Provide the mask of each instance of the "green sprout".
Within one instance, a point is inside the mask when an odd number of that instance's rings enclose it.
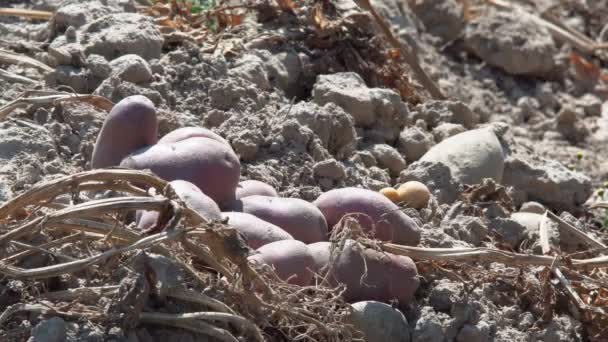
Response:
[[[597,191],[597,195],[603,199],[604,197],[605,191],[604,189],[600,189]]]
[[[584,157],[584,153],[581,151],[580,151],[576,153],[576,157],[578,161],[579,159],[579,161]]]

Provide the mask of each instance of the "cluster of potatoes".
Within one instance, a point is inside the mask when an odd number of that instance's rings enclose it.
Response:
[[[358,188],[335,189],[322,194],[312,203],[301,199],[280,197],[273,187],[263,182],[252,180],[240,181],[240,161],[228,142],[220,136],[207,129],[199,127],[188,127],[177,129],[158,139],[156,110],[150,100],[142,96],[130,96],[117,103],[104,122],[95,145],[92,158],[92,168],[103,168],[117,166],[141,170],[148,169],[171,183],[177,194],[185,203],[209,220],[228,219],[228,224],[239,231],[252,249],[257,250],[249,258],[252,263],[272,265],[279,277],[290,283],[305,286],[313,284],[315,274],[324,276],[330,261],[330,243],[328,238],[337,223],[347,214],[357,218],[363,230],[377,239],[407,245],[417,245],[420,238],[420,228],[412,219],[401,211],[398,205],[382,193]],[[388,302],[397,298],[403,305],[410,301],[419,284],[416,266],[410,258],[362,248],[350,239],[341,253],[333,261],[332,274],[328,279],[332,285],[345,284],[344,299],[349,302],[370,301]],[[136,219],[137,228],[144,229],[154,226],[159,215],[155,212],[138,212]],[[417,201],[415,207],[428,201],[428,197],[418,200],[414,190],[397,189],[394,201]]]

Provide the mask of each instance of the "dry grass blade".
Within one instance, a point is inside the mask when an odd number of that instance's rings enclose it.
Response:
[[[0,63],[5,64],[25,65],[26,66],[37,68],[45,72],[52,72],[53,68],[37,60],[32,58],[25,55],[2,49],[0,49]]]
[[[424,70],[421,66],[415,52],[408,49],[405,45],[395,38],[389,26],[384,20],[376,11],[369,0],[357,0],[358,4],[365,10],[370,12],[381,28],[385,36],[394,48],[398,49],[400,51],[401,55],[412,69],[418,79],[422,84],[422,85],[431,95],[435,100],[443,100],[447,98],[442,93],[440,89]]]
[[[480,248],[427,248],[406,246],[389,243],[369,243],[370,246],[377,246],[386,252],[398,255],[402,255],[421,260],[452,261],[498,262],[507,265],[520,267],[524,265],[547,266],[552,266],[555,261],[555,257],[515,253],[496,249],[478,247]],[[572,259],[570,266],[574,268],[600,268],[608,266],[608,256],[586,259]]]
[[[259,330],[248,321],[242,317],[233,314],[217,312],[199,312],[176,314],[155,313],[149,312],[142,312],[139,318],[143,321],[175,321],[173,322],[184,321],[201,320],[225,322],[226,323],[231,323],[252,334],[256,341],[264,342],[264,340]]]
[[[554,220],[558,223],[560,230],[567,232],[573,235],[581,241],[584,242],[593,248],[607,248],[607,246],[600,241],[590,236],[584,232],[572,225],[560,218],[560,217],[549,211],[548,210],[545,214],[550,218]]]
[[[0,121],[4,119],[13,111],[18,108],[34,104],[41,105],[56,104],[57,102],[78,101],[88,103],[104,111],[109,111],[114,105],[112,102],[105,98],[97,95],[79,94],[60,92],[56,92],[47,95],[30,97],[26,95],[18,98],[11,102],[0,108]]]
[[[599,44],[579,32],[577,32],[571,28],[565,29],[547,20],[529,12],[515,4],[501,0],[485,0],[489,3],[497,7],[514,12],[517,14],[520,19],[531,21],[537,25],[545,27],[550,33],[554,39],[570,44],[579,50],[587,54],[594,54],[598,57],[602,58],[603,57],[597,54],[598,50],[608,48],[608,45],[604,44]]]
[[[102,262],[114,256],[139,249],[147,248],[167,240],[173,240],[179,238],[186,231],[178,230],[173,230],[160,233],[143,238],[135,243],[121,248],[115,248],[93,256],[71,262],[63,263],[49,266],[30,269],[26,269],[0,264],[0,272],[16,279],[42,279],[77,272],[91,266]]]
[[[230,313],[234,314],[235,313],[232,309],[222,302],[215,299],[204,294],[190,290],[186,289],[178,288],[170,288],[167,294],[170,298],[171,297],[185,301],[202,305],[206,306],[220,312]]]
[[[38,81],[10,72],[1,68],[0,69],[0,78],[4,79],[10,82],[24,83],[25,84],[32,85],[38,83]]]
[[[44,223],[56,222],[71,218],[76,218],[86,216],[92,216],[110,211],[125,211],[141,209],[160,211],[167,207],[170,202],[166,199],[157,199],[145,197],[124,197],[120,198],[115,198],[105,199],[87,202],[60,210],[47,215],[36,218],[16,228],[12,229],[0,236],[0,246],[12,240],[17,239],[35,229],[40,225]]]
[[[72,242],[82,237],[82,233],[74,233],[76,234],[69,235],[62,238],[56,239],[47,243],[42,244],[37,247],[41,248],[49,248],[62,245],[62,244]],[[36,252],[32,250],[26,250],[21,252],[20,252],[0,260],[0,263],[16,262],[25,257],[31,255]]]
[[[28,9],[10,8],[0,8],[0,16],[14,16],[28,18],[32,19],[47,20],[51,19],[53,15],[53,12],[45,11],[32,10]]]
[[[62,301],[67,302],[75,300],[86,301],[90,300],[96,302],[100,298],[104,296],[114,295],[114,294],[118,293],[119,285],[112,285],[110,286],[90,287],[78,288],[61,291],[51,292],[45,293],[41,295],[41,299],[56,301]]]
[[[78,190],[87,184],[103,184],[105,190],[109,190],[124,191],[130,189],[120,186],[120,182],[127,182],[146,185],[161,190],[167,185],[167,182],[159,178],[155,175],[149,172],[124,169],[99,169],[97,170],[87,171],[63,177],[47,182],[37,184],[27,191],[1,206],[0,207],[0,222],[19,209],[25,208],[29,205],[38,205],[42,203],[47,202],[63,194],[67,194]]]
[[[212,337],[220,341],[229,342],[240,342],[231,333],[224,329],[216,327],[212,325],[199,320],[191,320],[187,321],[170,319],[170,317],[162,317],[150,316],[146,313],[142,313],[139,318],[142,323],[148,323],[160,325],[164,325],[181,328]]]

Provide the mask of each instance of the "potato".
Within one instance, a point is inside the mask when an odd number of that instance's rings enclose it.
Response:
[[[179,128],[168,133],[164,136],[158,141],[159,144],[164,143],[172,143],[195,137],[199,137],[212,139],[229,146],[231,145],[224,138],[210,130],[202,127],[182,127],[184,128]]]
[[[266,183],[260,181],[254,180],[246,180],[239,183],[236,190],[235,196],[237,200],[246,197],[256,195],[268,196],[273,197],[279,197],[278,193],[273,187]]]
[[[314,266],[313,271],[320,275],[324,271],[323,268],[328,265],[330,258],[330,254],[331,242],[327,241],[320,241],[312,244],[308,244],[309,251],[313,257],[314,262]]]
[[[395,203],[398,203],[399,201],[399,195],[396,189],[389,187],[385,188],[382,188],[379,192],[390,200]]]
[[[213,139],[194,137],[172,143],[158,144],[137,151],[122,161],[121,166],[138,170],[149,169],[163,179],[170,181],[179,179],[188,181],[194,184],[205,194],[214,200],[221,208],[233,202],[236,188],[240,175],[240,163],[234,151],[228,146]]]
[[[344,250],[337,256],[332,273],[327,276],[332,285],[345,284],[347,288],[342,297],[348,302],[353,302],[365,300],[373,300],[383,302],[388,302],[396,298],[400,304],[408,304],[411,300],[419,285],[417,269],[413,261],[408,257],[395,255],[361,247],[354,240],[347,240]],[[330,244],[318,243],[309,245],[309,249],[313,255],[315,270],[324,276],[328,270],[325,266],[329,263],[329,252]],[[367,276],[361,281],[366,269],[367,267]]]
[[[301,199],[291,198],[283,198],[255,195],[246,197],[236,201],[232,211],[242,212],[251,214],[265,221],[269,222],[278,226],[293,236],[297,240],[307,243],[311,243],[326,240],[328,231],[327,224],[323,215],[319,209],[310,203]]]
[[[408,181],[398,187],[397,191],[399,199],[399,202],[403,203],[405,206],[417,209],[421,209],[427,206],[430,199],[430,192],[427,186],[420,182],[414,181]]]
[[[395,243],[409,245],[417,245],[420,239],[420,227],[408,216],[400,211],[399,207],[381,194],[374,191],[351,187],[331,190],[321,195],[313,203],[321,210],[331,230],[341,220],[344,215],[349,214],[358,219],[363,229],[383,241],[391,241]]]
[[[178,196],[185,204],[205,218],[209,220],[221,220],[222,218],[221,211],[215,202],[192,183],[182,180],[175,180],[170,183]],[[159,213],[155,211],[138,211],[137,220],[137,225],[139,229],[145,230],[150,228],[155,225],[159,215]]]
[[[93,151],[91,165],[92,168],[102,168],[120,165],[121,160],[133,152],[144,147],[152,145],[157,142],[157,123],[156,110],[153,103],[146,97],[138,95],[134,95],[125,98],[116,104],[107,116],[99,133]]]
[[[312,275],[311,271],[314,266],[314,260],[307,247],[304,243],[296,240],[282,240],[267,244],[257,249],[258,254],[254,254],[248,258],[252,263],[271,265],[275,270],[276,274],[282,279],[288,281],[288,283],[303,286],[309,285],[312,279]]]
[[[253,215],[245,213],[235,212],[225,212],[221,214],[226,218],[228,218],[228,225],[233,227],[243,235],[251,248],[256,249],[262,246],[276,241],[285,240],[293,240],[293,237],[288,233],[279,227],[273,224],[260,219]]]

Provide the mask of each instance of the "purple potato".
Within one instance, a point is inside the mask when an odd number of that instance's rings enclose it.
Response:
[[[379,192],[352,187],[332,190],[320,195],[313,203],[321,210],[331,230],[347,213],[357,219],[365,231],[371,234],[376,238],[383,241],[391,241],[395,243],[407,245],[418,245],[420,238],[420,228],[411,218],[401,211],[399,207]]]
[[[195,137],[199,137],[212,139],[224,144],[231,146],[224,138],[210,130],[202,127],[183,127],[172,131],[168,133],[164,136],[158,141],[159,144],[164,143],[172,143]]]
[[[246,180],[239,183],[236,190],[235,196],[237,200],[250,196],[257,195],[273,197],[279,197],[277,191],[270,185],[266,183],[260,181],[254,180]]]
[[[121,166],[140,170],[149,169],[158,176],[168,181],[179,180],[185,180],[194,184],[205,194],[214,200],[221,208],[233,202],[236,188],[240,175],[240,163],[234,151],[228,146],[212,139],[195,137],[179,141],[174,143],[158,144],[137,151],[122,161]]]
[[[279,227],[273,224],[260,219],[250,214],[237,212],[225,212],[221,214],[226,218],[228,218],[228,225],[234,228],[245,237],[247,243],[251,248],[256,249],[262,246],[276,241],[285,240],[293,240],[293,237],[288,233]]]
[[[119,165],[124,158],[136,150],[155,144],[157,141],[157,123],[156,110],[153,103],[146,97],[139,95],[133,95],[125,98],[116,104],[112,109],[106,118],[97,138],[93,151],[91,164],[92,168],[104,168]]]
[[[266,264],[274,267],[276,274],[283,280],[288,281],[288,283],[303,286],[309,285],[312,279],[312,275],[311,271],[314,266],[314,260],[305,243],[295,240],[280,240],[265,245],[257,249],[258,254],[250,255],[249,260],[255,264]]]
[[[411,300],[419,285],[418,272],[415,264],[411,258],[381,252],[367,248],[358,248],[354,240],[348,240],[343,251],[337,255],[331,274],[327,275],[330,256],[330,248],[331,244],[322,242],[309,245],[309,249],[314,259],[315,271],[322,276],[326,276],[332,285],[345,284],[347,288],[342,297],[349,303],[365,300],[373,300],[387,303],[396,298],[400,304],[408,304]],[[367,269],[366,277],[362,278]]]
[[[284,198],[254,195],[243,198],[235,202],[237,205],[233,207],[233,211],[248,213],[278,226],[290,234],[296,239],[305,243],[310,243],[327,240],[327,224],[320,210],[310,203],[301,199],[291,198]]]
[[[192,183],[181,180],[175,180],[170,183],[178,196],[185,204],[206,219],[210,221],[218,221],[222,219],[221,211],[215,202]],[[159,215],[158,211],[138,211],[137,220],[138,228],[144,230],[148,229],[155,225]]]

